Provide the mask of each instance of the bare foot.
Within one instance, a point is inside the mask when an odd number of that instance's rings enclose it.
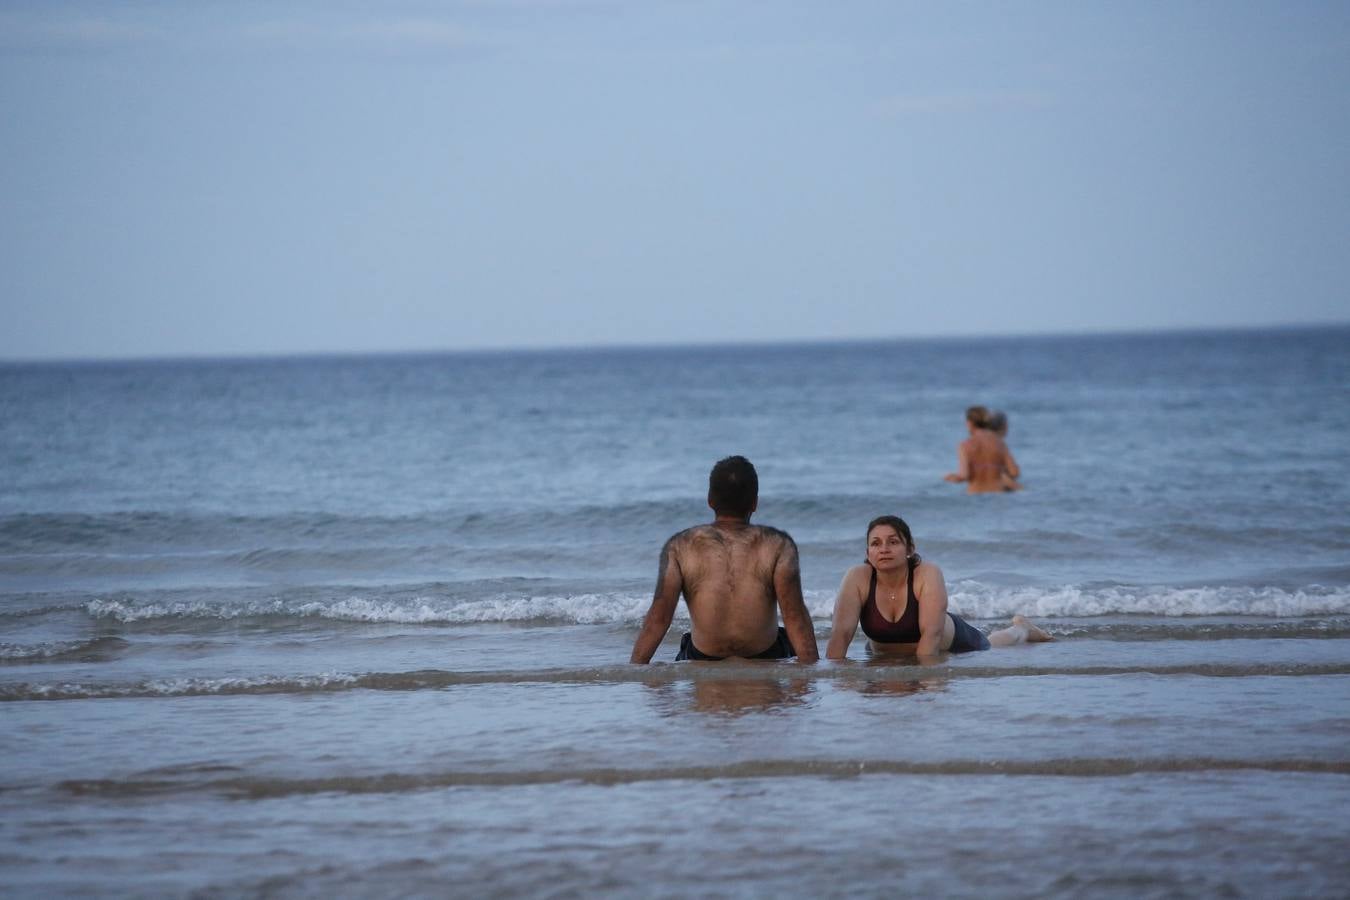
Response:
[[[1054,638],[1033,624],[1023,616],[1019,615],[1015,615],[1012,619],[1013,626],[1025,629],[1027,642],[1050,642],[1055,640]]]

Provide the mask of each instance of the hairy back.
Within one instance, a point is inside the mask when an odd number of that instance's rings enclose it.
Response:
[[[780,566],[790,566],[793,579],[797,577],[796,547],[786,533],[770,527],[746,524],[730,525],[715,524],[693,527],[671,538],[671,560],[680,567],[685,599],[692,619],[694,643],[704,652],[719,655],[741,655],[757,653],[773,642],[777,633],[777,594],[774,577]]]

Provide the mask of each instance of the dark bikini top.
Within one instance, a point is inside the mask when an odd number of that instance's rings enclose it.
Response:
[[[872,570],[868,594],[860,615],[860,623],[863,631],[871,640],[886,643],[915,643],[921,638],[918,603],[914,590],[914,573],[915,567],[910,564],[907,582],[908,595],[906,606],[899,620],[893,622],[882,615],[876,603],[877,572],[874,567]]]

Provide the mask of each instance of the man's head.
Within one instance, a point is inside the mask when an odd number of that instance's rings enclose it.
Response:
[[[709,478],[708,505],[719,515],[733,516],[748,519],[757,507],[758,481],[756,470],[747,458],[738,455],[725,458],[717,462],[711,471]]]
[[[988,414],[986,427],[1000,436],[1006,436],[1008,429],[1008,422],[1006,414],[1000,410],[990,410]]]

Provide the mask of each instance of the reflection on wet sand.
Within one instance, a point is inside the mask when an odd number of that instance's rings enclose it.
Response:
[[[809,705],[819,690],[844,690],[870,696],[900,697],[945,690],[947,679],[939,675],[921,676],[921,667],[846,663],[814,669],[792,671],[784,667],[763,664],[732,668],[724,663],[694,663],[683,669],[684,678],[644,681],[644,687],[663,715],[676,715],[689,712],[727,716],[738,716],[758,712],[776,712]]]
[[[785,681],[774,679],[722,679],[710,680],[696,679],[691,684],[690,709],[695,712],[726,715],[741,715],[751,712],[766,711],[803,705],[810,686],[808,679],[796,678]]]
[[[756,712],[771,712],[805,705],[812,688],[812,679],[800,675],[785,677],[769,671],[757,677],[710,670],[685,681],[674,683],[647,683],[646,687],[652,692],[665,713],[693,712],[713,715],[738,716]]]
[[[866,695],[907,696],[935,690],[944,690],[948,679],[944,668],[920,664],[913,655],[873,652],[869,651],[865,660],[839,660],[831,663],[832,685]]]
[[[903,696],[912,695],[932,690],[941,690],[944,686],[942,682],[935,680],[913,680],[879,677],[852,682],[843,679],[838,682],[840,687],[849,689],[865,695],[882,696]]]

